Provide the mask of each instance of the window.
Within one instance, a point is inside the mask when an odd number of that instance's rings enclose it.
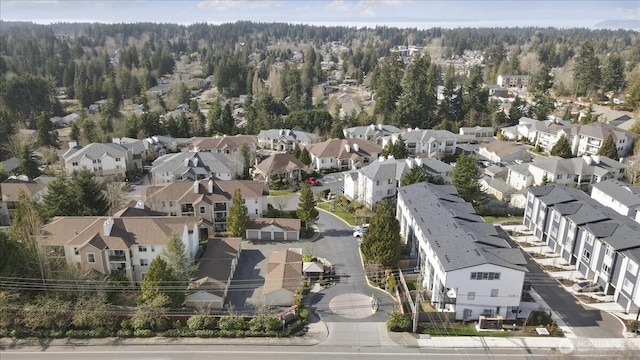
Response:
[[[588,263],[590,260],[590,252],[586,249],[583,251],[582,258],[583,261]]]
[[[199,212],[200,214],[204,214],[205,212],[205,208],[204,206],[200,206],[199,208]]]
[[[389,185],[393,183],[393,179],[388,179],[388,183]]]
[[[475,292],[468,292],[467,296],[467,300],[475,300]]]
[[[633,283],[627,279],[625,277],[623,284],[623,290],[629,294],[631,294],[633,290]]]
[[[78,162],[72,162],[72,166],[78,166]]]
[[[155,247],[153,246],[151,246],[151,252],[155,252]]]
[[[613,255],[613,248],[610,246],[608,244],[605,250],[605,256],[608,257],[612,257]]]
[[[380,186],[380,181],[378,181],[380,180],[376,181],[376,186]]]
[[[470,279],[473,280],[500,280],[500,273],[498,272],[472,272],[471,275]]]
[[[627,268],[627,272],[628,272],[635,276],[638,270],[638,265],[634,262],[631,260],[629,260],[628,263]]]
[[[75,255],[79,255],[79,249],[76,247],[74,247],[73,250]]]
[[[555,238],[557,235],[557,228],[555,227],[553,227],[551,232],[551,236]]]
[[[147,252],[147,247],[145,246],[138,246],[138,251],[141,252]]]
[[[588,233],[587,233],[586,237],[586,241],[589,245],[593,245],[594,240],[594,236],[592,234]]]
[[[95,262],[95,257],[94,253],[87,253],[87,262],[90,263],[95,263],[96,261]]]
[[[149,263],[148,259],[140,259],[140,266],[148,266],[149,264]]]
[[[116,158],[115,160],[116,162],[120,162],[121,160],[121,158]]]
[[[609,273],[610,275],[610,266],[606,264],[603,264],[602,267],[602,272],[608,275]]]
[[[560,213],[556,211],[554,211],[554,218],[553,218],[555,222],[559,222],[560,220]]]
[[[499,291],[499,289],[491,289],[491,295],[489,296],[494,297],[498,297]]]
[[[258,212],[258,209],[255,209],[255,213],[257,216]]]

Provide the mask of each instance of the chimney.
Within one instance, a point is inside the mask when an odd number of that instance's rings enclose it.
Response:
[[[356,143],[354,144],[353,145],[354,152],[358,152],[359,150],[359,144]]]
[[[198,161],[199,161],[198,157],[194,157],[192,158],[193,166],[193,167],[197,167],[198,165]]]
[[[380,155],[378,159],[379,162],[382,162],[386,160],[385,156],[381,155]]]
[[[600,164],[600,156],[598,155],[592,155],[593,160],[594,164]]]
[[[142,200],[137,200],[136,204],[134,208],[139,209],[144,209],[144,201]]]
[[[378,124],[377,127],[378,125],[378,130],[382,131],[383,129],[383,124]]]
[[[189,167],[190,158],[189,160],[189,158],[185,158],[184,161],[184,165],[185,167]]]
[[[375,125],[374,124],[370,124],[370,129],[371,131],[375,130]]]
[[[121,144],[121,142],[120,138],[115,137],[113,138],[112,139],[112,143],[119,144]]]
[[[198,194],[199,192],[199,182],[200,181],[196,180],[194,182],[193,188],[194,194]]]
[[[208,182],[208,193],[213,194],[214,192],[214,182],[212,178],[210,178]]]
[[[583,156],[583,158],[585,161],[587,165],[591,165],[592,163],[592,157],[588,155],[584,155],[586,156]]]
[[[69,141],[68,144],[69,149],[71,149],[77,146],[78,146],[78,145],[77,141]]]
[[[106,236],[110,236],[114,222],[114,220],[110,217],[104,222],[103,227],[105,237]]]
[[[345,148],[345,150],[348,154],[350,152],[350,148],[349,144],[345,144],[344,146]]]

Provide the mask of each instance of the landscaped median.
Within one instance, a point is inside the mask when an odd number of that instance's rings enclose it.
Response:
[[[336,216],[340,218],[344,221],[351,226],[356,226],[356,217],[350,213],[341,206],[340,205],[336,205],[332,202],[321,202],[316,205],[316,207],[327,212],[331,213]]]

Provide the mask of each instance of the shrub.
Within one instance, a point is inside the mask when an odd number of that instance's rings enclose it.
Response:
[[[195,331],[195,335],[200,338],[210,338],[215,336],[215,334],[214,330],[206,329],[208,330],[197,330]]]
[[[91,338],[101,338],[106,337],[110,335],[110,331],[107,329],[103,327],[99,327],[97,328],[96,328],[89,330],[89,334]]]
[[[124,338],[126,338],[133,337],[134,333],[132,329],[121,329],[117,331],[117,337]]]
[[[136,329],[133,334],[135,337],[139,337],[143,338],[152,337],[155,335],[153,331],[149,329]]]
[[[48,330],[47,337],[50,338],[63,338],[67,335],[66,334],[64,331],[60,330],[50,330],[49,332]]]
[[[168,329],[169,329],[169,324],[166,318],[161,318],[156,321],[156,329],[159,331],[164,331]]]
[[[79,338],[77,339],[90,338],[91,336],[91,330],[78,330],[73,329],[66,331],[66,337],[71,338]]]
[[[130,320],[128,319],[126,319],[121,321],[120,326],[121,329],[132,329],[132,324]]]
[[[395,311],[390,314],[387,323],[387,330],[395,332],[401,332],[408,331],[411,327],[411,320],[409,316],[400,312]]]
[[[179,336],[182,337],[194,337],[195,335],[195,331],[187,328],[181,328]]]
[[[214,325],[214,321],[211,316],[203,315],[192,315],[187,321],[187,325],[189,329],[196,330],[201,330],[212,329]]]
[[[180,320],[176,320],[173,324],[173,328],[176,329],[181,329],[183,324],[182,323]]]
[[[629,323],[628,331],[629,330],[631,332],[637,332],[639,327],[639,325],[637,321],[633,320],[632,319]]]
[[[169,329],[163,332],[162,335],[163,337],[170,338],[175,338],[180,336],[181,330],[182,329],[177,329],[173,328],[175,329]]]
[[[246,330],[248,325],[244,318],[237,316],[233,316],[225,316],[221,317],[219,321],[218,326],[220,330],[228,330],[233,331],[242,330]]]
[[[310,317],[310,311],[307,309],[301,309],[299,313],[299,317],[305,321],[308,321]]]

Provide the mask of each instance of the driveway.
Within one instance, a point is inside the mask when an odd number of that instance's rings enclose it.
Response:
[[[569,293],[537,263],[530,256],[526,256],[527,260],[526,268],[529,272],[525,275],[525,279],[530,281],[534,289],[549,306],[552,310],[556,312],[560,317],[572,330],[577,337],[600,338],[607,338],[622,337],[623,328],[619,319],[609,313],[587,307],[581,304],[573,295]],[[498,233],[514,247],[519,247],[516,243],[501,227],[497,227]]]

